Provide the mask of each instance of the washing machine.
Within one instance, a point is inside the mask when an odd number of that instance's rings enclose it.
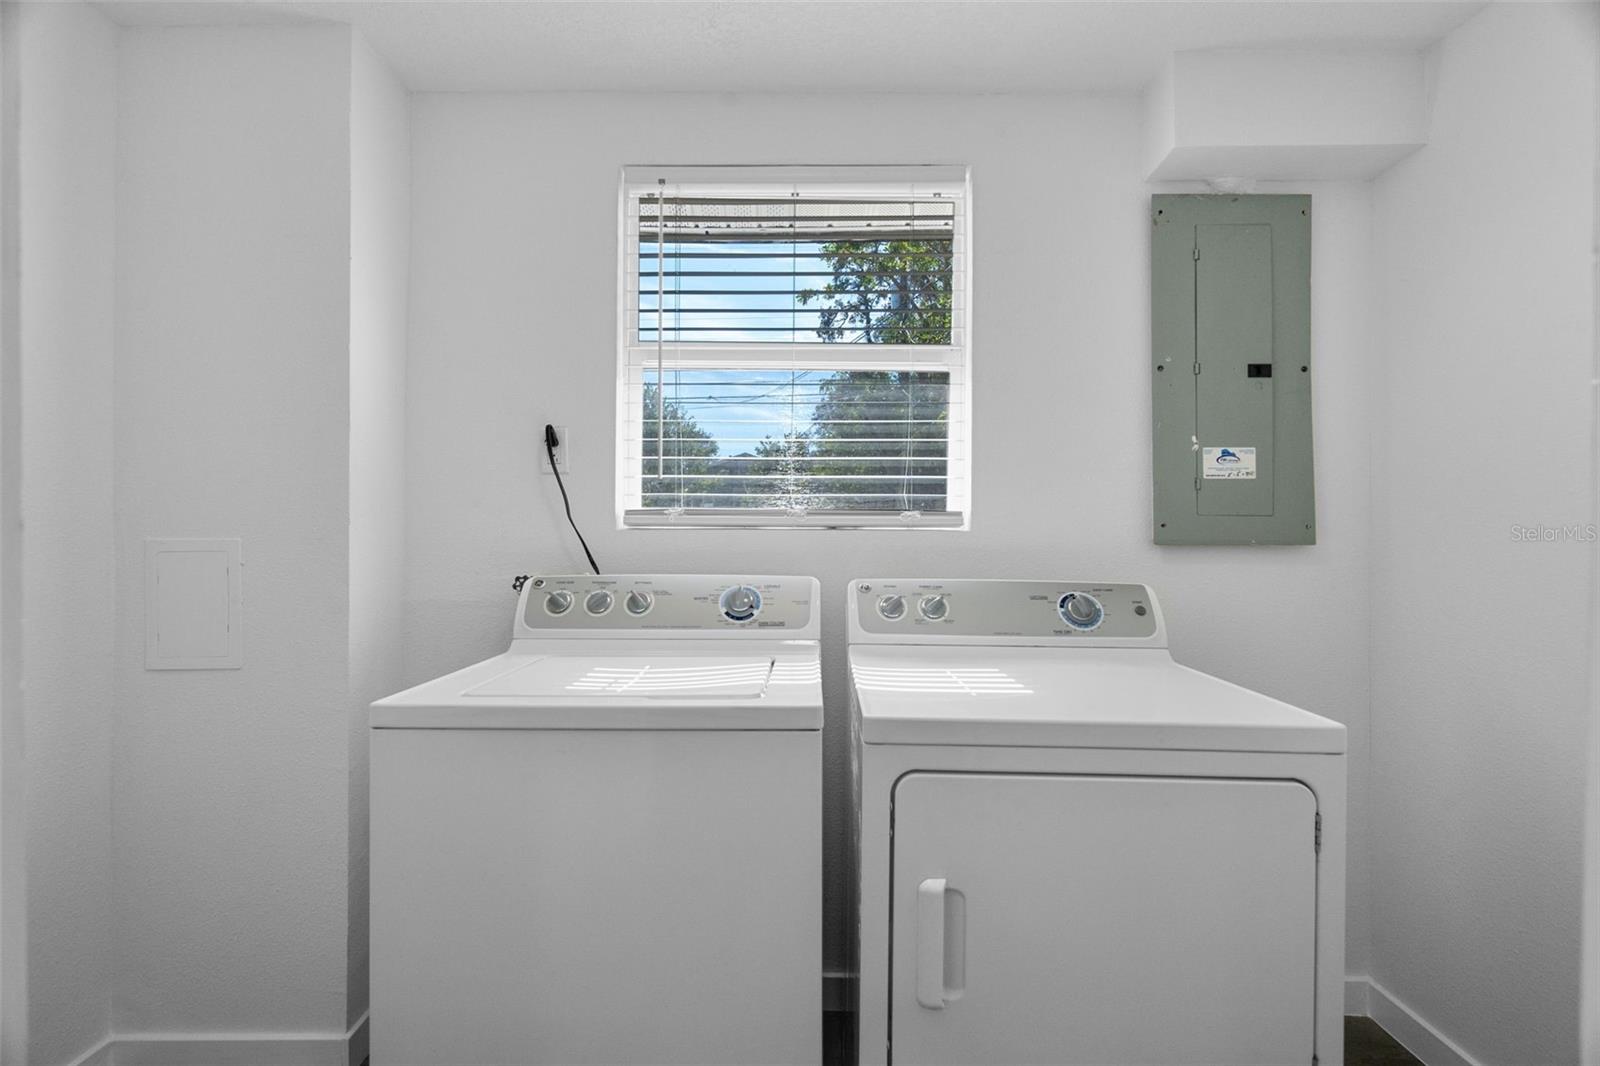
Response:
[[[863,579],[847,590],[849,666],[857,796],[859,1056],[862,1063],[1060,1063],[1078,1066],[1276,1066],[1342,1062],[1346,770],[1344,726],[1174,662],[1156,596],[1142,584],[1072,581]]]
[[[812,577],[535,576],[521,590],[508,652],[377,702],[371,706],[371,1045],[373,1066],[577,1063],[818,1063],[821,1055],[821,726],[818,584]]]

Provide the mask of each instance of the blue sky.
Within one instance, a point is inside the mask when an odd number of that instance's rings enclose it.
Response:
[[[667,371],[665,393],[669,402],[677,402],[700,426],[718,439],[720,454],[732,455],[751,450],[762,437],[782,437],[785,433],[808,426],[816,400],[816,385],[833,371],[795,371],[773,368],[761,370],[699,370]],[[647,372],[646,381],[654,383],[654,371]],[[666,454],[673,454],[669,444]]]
[[[832,274],[816,243],[672,243],[668,246],[662,303],[666,342],[725,343],[816,343],[819,320],[819,301],[803,307],[796,294],[799,289],[824,287]],[[642,243],[638,262],[640,311],[638,324],[641,344],[655,343],[657,297],[655,244]],[[781,332],[748,329],[755,326],[782,327]],[[714,332],[695,332],[693,326],[718,327]],[[741,295],[729,295],[728,290],[741,290]]]
[[[663,307],[665,340],[701,343],[817,343],[818,309],[801,307],[795,293],[805,287],[823,288],[828,277],[796,278],[796,272],[831,273],[816,243],[670,243],[667,250]],[[757,371],[686,371],[667,374],[666,399],[682,404],[701,426],[719,440],[719,452],[729,455],[751,450],[762,437],[778,437],[809,424],[817,382],[829,372],[805,372],[791,376],[787,371],[774,369]],[[643,241],[639,257],[640,343],[655,343],[657,246]],[[782,332],[761,332],[735,328],[756,325],[793,327]],[[695,333],[685,328],[692,325],[725,327],[716,332]],[[693,290],[745,290],[745,295],[697,292]],[[684,277],[681,272],[715,272],[715,277]],[[697,258],[731,254],[741,258]]]

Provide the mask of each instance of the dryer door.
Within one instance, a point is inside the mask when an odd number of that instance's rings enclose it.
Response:
[[[1304,785],[1291,781],[940,773],[915,773],[900,780],[894,798],[891,1050],[896,1066],[949,1062],[1269,1066],[1313,1062],[1316,853],[1314,796]]]

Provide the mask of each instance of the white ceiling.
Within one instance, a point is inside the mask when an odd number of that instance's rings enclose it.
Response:
[[[1174,50],[1227,47],[1352,47],[1416,50],[1435,42],[1484,6],[1477,2],[1327,2],[1171,0],[1167,2],[973,2],[969,0],[635,0],[631,2],[557,2],[553,0],[178,0],[101,0],[99,7],[127,25],[202,25],[331,21],[355,25],[411,89],[419,91],[513,90],[783,92],[976,92],[1131,91],[1145,84]]]

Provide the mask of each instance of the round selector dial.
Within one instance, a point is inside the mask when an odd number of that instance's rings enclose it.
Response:
[[[948,615],[949,607],[947,597],[942,594],[930,594],[922,597],[918,604],[919,614],[925,619],[931,621],[938,621],[943,619]]]
[[[893,594],[881,596],[877,603],[877,611],[885,620],[896,621],[905,616],[907,609],[907,605],[904,596]]]
[[[598,589],[589,593],[585,601],[585,610],[591,615],[598,616],[606,614],[612,607],[614,603],[614,597],[610,591],[603,589]]]
[[[738,585],[728,589],[721,595],[719,603],[723,616],[732,621],[742,623],[752,621],[759,613],[762,601],[759,591],[752,587],[744,585]]]
[[[1104,619],[1104,608],[1097,599],[1086,593],[1074,591],[1066,593],[1059,598],[1057,606],[1060,617],[1069,627],[1081,631],[1089,631],[1098,627]]]
[[[573,606],[574,600],[573,594],[566,590],[554,590],[545,597],[545,609],[551,616],[562,616]]]
[[[649,593],[642,590],[634,589],[629,592],[625,598],[624,605],[627,612],[634,616],[642,616],[648,613],[653,605],[653,596]]]

